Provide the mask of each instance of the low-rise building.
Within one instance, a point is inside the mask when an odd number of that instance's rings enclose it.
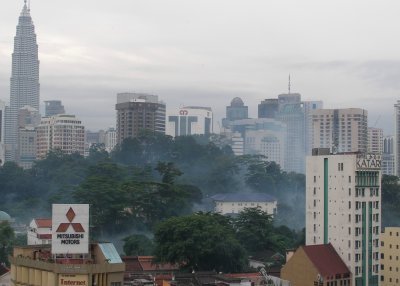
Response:
[[[263,211],[271,215],[275,215],[277,212],[277,199],[267,194],[261,193],[245,193],[247,194],[239,193],[230,193],[226,194],[217,194],[211,197],[214,203],[214,211],[223,215],[228,214],[237,214],[241,212],[246,208],[254,208],[259,207]]]
[[[319,286],[351,286],[351,272],[330,243],[327,244],[303,246],[299,247],[283,267],[281,271],[281,278],[290,281],[292,286],[314,285]]]
[[[47,218],[34,218],[30,223],[27,229],[27,244],[30,245],[45,244],[49,244],[51,243],[52,231],[52,220]]]
[[[94,243],[89,246],[89,255],[70,254],[66,255],[57,255],[51,254],[51,245],[33,245],[29,246],[15,247],[13,254],[10,258],[11,268],[11,285],[33,285],[50,286],[57,285],[61,286],[66,285],[85,285],[108,286],[122,286],[125,266],[112,243]]]
[[[381,243],[380,252],[380,285],[385,286],[400,285],[400,260],[399,262],[400,254],[400,227],[386,227],[383,232],[380,236]]]

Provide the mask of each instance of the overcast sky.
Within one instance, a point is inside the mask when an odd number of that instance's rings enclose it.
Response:
[[[309,0],[196,0],[67,0],[31,0],[31,11],[38,38],[40,65],[41,100],[61,99],[67,112],[79,116],[90,130],[102,129],[115,125],[115,113],[116,93],[128,91],[157,94],[171,109],[184,105],[200,105],[213,107],[217,121],[225,116],[225,107],[237,95],[249,106],[250,117],[257,117],[257,103],[266,98],[272,98],[287,91],[289,72],[292,79],[292,92],[300,92],[303,100],[323,100],[325,108],[360,107],[369,111],[369,125],[384,128],[386,134],[393,134],[394,103],[399,99],[400,89],[400,1],[338,0],[333,1]],[[14,35],[23,0],[1,0],[0,9],[0,98],[9,102],[9,82]]]

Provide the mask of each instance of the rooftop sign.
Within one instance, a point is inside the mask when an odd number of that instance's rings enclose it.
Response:
[[[372,154],[366,153],[368,154],[357,154],[357,159],[356,163],[357,169],[363,169],[380,170],[381,168],[381,166],[382,156],[378,154]]]
[[[84,254],[88,253],[89,235],[89,204],[53,204],[52,213],[52,254]]]

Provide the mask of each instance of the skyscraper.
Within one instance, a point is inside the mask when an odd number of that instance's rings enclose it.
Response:
[[[232,99],[230,106],[226,106],[226,118],[222,119],[222,124],[224,128],[229,128],[231,122],[236,120],[247,119],[248,117],[248,106],[245,106],[243,101],[240,97],[236,97]]]
[[[10,84],[10,106],[6,115],[6,135],[5,139],[6,147],[6,160],[14,161],[16,158],[17,143],[18,123],[18,115],[19,109],[25,106],[30,106],[39,110],[40,91],[39,76],[39,71],[38,48],[35,31],[30,12],[25,0],[25,4],[19,17],[19,21],[16,30],[16,35],[14,39],[14,51],[12,55],[12,70]]]

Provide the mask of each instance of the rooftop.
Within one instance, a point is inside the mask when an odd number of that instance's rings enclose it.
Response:
[[[333,246],[329,243],[330,244],[314,245],[302,246],[303,249],[308,257],[318,270],[320,274],[324,277],[329,276],[333,276],[337,274],[343,274],[350,273],[350,271],[337,253]]]

